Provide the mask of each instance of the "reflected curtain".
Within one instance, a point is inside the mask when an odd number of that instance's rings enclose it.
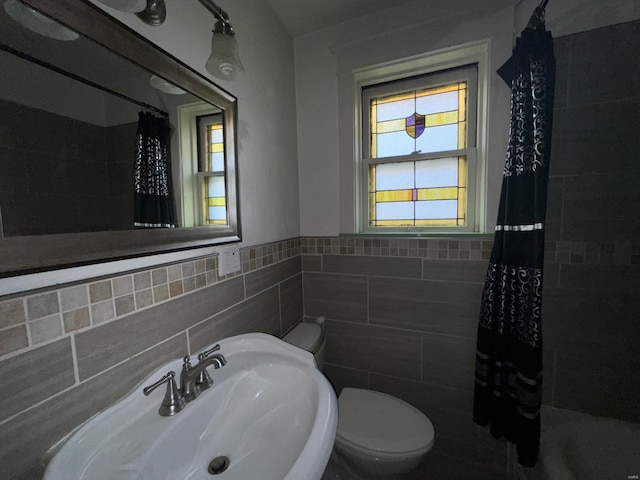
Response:
[[[483,291],[477,340],[473,421],[484,426],[490,425],[491,434],[497,438],[503,437],[516,444],[519,464],[526,466],[536,465],[539,449],[541,396],[542,390],[542,340],[541,317],[543,274],[544,237],[555,75],[552,35],[545,30],[543,18],[533,22],[534,17],[517,41],[510,61],[499,73],[509,72],[511,89],[510,131],[494,243]]]
[[[171,129],[167,117],[157,117],[150,113],[140,112],[136,138],[134,188],[134,227],[167,228],[175,227],[175,208],[172,185],[170,155],[170,141]]]

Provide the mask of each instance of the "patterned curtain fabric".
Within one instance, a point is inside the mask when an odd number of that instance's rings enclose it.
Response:
[[[511,107],[510,132],[494,244],[484,286],[478,331],[475,378],[474,421],[481,426],[490,425],[491,434],[497,438],[504,437],[517,445],[518,461],[523,466],[535,466],[539,449],[542,379],[542,344],[541,313],[545,222],[555,76],[555,66],[552,37],[542,23],[526,28],[517,42],[508,69],[511,73]]]
[[[175,207],[172,186],[169,151],[170,153],[170,136],[171,130],[167,119],[157,117],[150,113],[140,112],[136,140],[136,149],[134,187],[134,227],[167,228],[175,227]]]

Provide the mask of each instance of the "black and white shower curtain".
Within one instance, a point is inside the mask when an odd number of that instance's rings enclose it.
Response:
[[[134,187],[134,226],[138,227],[161,228],[168,228],[175,227],[175,209],[171,176],[170,153],[170,139],[171,129],[166,117],[157,117],[150,113],[140,112],[136,139]]]
[[[482,426],[490,425],[491,434],[497,438],[503,437],[516,444],[519,464],[526,466],[535,466],[539,449],[542,378],[542,340],[541,319],[545,222],[555,76],[555,67],[552,36],[545,30],[543,20],[524,30],[517,42],[509,65],[511,90],[510,134],[493,248],[484,286],[478,331],[475,376],[474,421]]]

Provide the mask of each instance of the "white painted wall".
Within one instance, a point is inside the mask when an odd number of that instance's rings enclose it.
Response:
[[[295,38],[295,51],[301,229],[301,236],[335,235],[354,232],[353,203],[353,142],[348,117],[351,106],[345,103],[345,86],[353,70],[481,39],[491,39],[490,71],[494,72],[510,55],[513,39],[526,25],[539,0],[522,0],[518,3],[508,0],[490,0],[481,2],[458,0],[454,12],[450,2],[426,2],[421,0]],[[556,37],[640,18],[640,3],[636,0],[551,0],[547,8],[547,26]],[[492,231],[497,210],[508,131],[509,89],[496,74],[492,73],[490,81],[488,140],[488,172],[485,185],[487,196],[485,230]]]
[[[246,0],[239,2],[224,0],[217,2],[229,15],[235,29],[241,57],[246,73],[242,79],[232,82],[213,79],[204,68],[211,46],[211,33],[215,18],[196,0],[167,0],[167,21],[157,28],[146,25],[132,15],[122,13],[94,2],[106,11],[160,47],[209,78],[238,98],[238,140],[241,216],[243,240],[242,245],[253,245],[299,236],[298,168],[297,163],[295,87],[293,57],[293,40],[266,2],[258,0]]]

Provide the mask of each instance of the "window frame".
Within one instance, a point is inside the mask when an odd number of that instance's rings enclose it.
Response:
[[[475,199],[476,195],[475,180],[477,172],[477,126],[478,68],[476,63],[442,71],[432,72],[408,78],[368,86],[361,88],[362,102],[362,123],[361,146],[362,156],[360,164],[361,183],[362,187],[360,201],[363,214],[361,229],[363,233],[432,232],[470,232],[475,230]],[[369,201],[370,166],[375,165],[431,160],[451,157],[465,157],[467,166],[467,199],[466,224],[461,226],[370,226]],[[414,152],[408,155],[371,158],[370,104],[373,99],[461,82],[466,82],[467,97],[466,116],[467,120],[466,139],[466,148],[423,153]]]
[[[490,40],[486,39],[414,56],[351,70],[348,76],[341,76],[345,81],[350,77],[351,89],[353,124],[351,150],[353,156],[351,162],[353,175],[348,183],[341,181],[343,196],[350,190],[352,194],[351,215],[341,207],[341,231],[349,234],[348,223],[352,225],[351,233],[371,235],[409,234],[413,236],[469,234],[485,233],[486,228],[487,180],[487,169],[489,92]],[[473,193],[474,203],[473,208],[468,211],[470,219],[466,227],[368,227],[368,204],[367,190],[368,174],[368,165],[365,169],[363,150],[363,107],[362,90],[366,87],[428,74],[433,74],[474,64],[477,66],[476,138],[475,157],[470,164],[470,175],[475,174],[475,181],[468,180],[469,198]],[[347,144],[343,146],[346,154]],[[438,157],[444,152],[439,152]]]

